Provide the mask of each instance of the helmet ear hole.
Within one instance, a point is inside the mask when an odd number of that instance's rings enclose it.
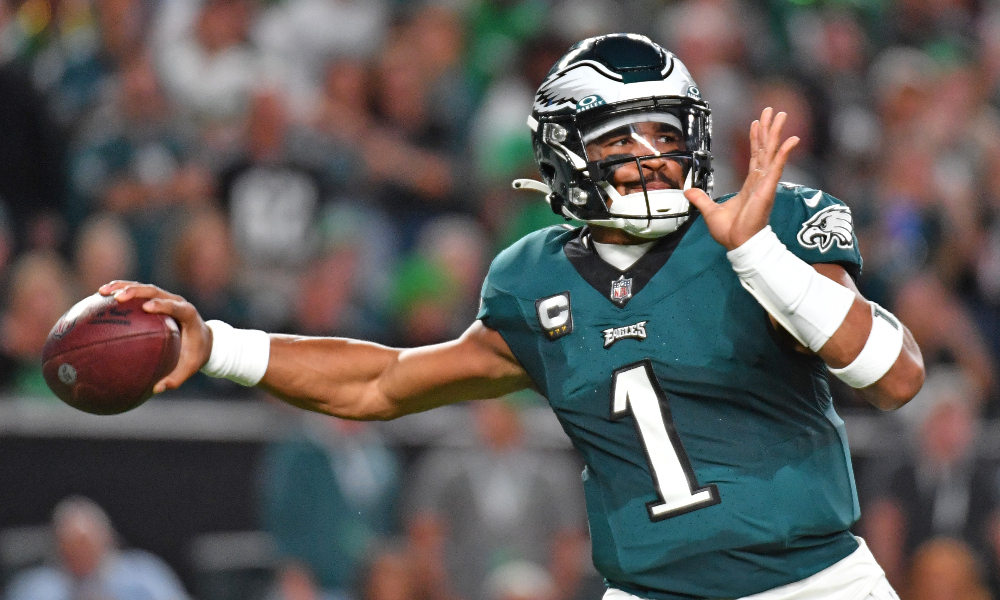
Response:
[[[543,162],[539,164],[539,169],[542,176],[544,180],[548,183],[554,179],[556,172],[555,166],[548,162]]]

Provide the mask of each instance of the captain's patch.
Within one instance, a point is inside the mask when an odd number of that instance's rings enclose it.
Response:
[[[854,248],[853,223],[850,209],[846,206],[837,204],[827,207],[821,210],[804,222],[797,236],[797,240],[804,248],[815,248],[824,253],[836,246],[842,249]]]
[[[610,328],[602,330],[604,337],[604,348],[606,349],[610,347],[619,340],[628,338],[642,340],[646,339],[647,335],[645,326],[648,321],[641,321],[635,324],[622,327]]]
[[[551,341],[558,339],[572,332],[573,324],[570,301],[570,295],[567,291],[556,295],[537,300],[535,304],[538,320],[547,338]]]

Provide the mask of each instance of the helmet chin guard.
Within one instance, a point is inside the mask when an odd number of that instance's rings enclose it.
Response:
[[[622,195],[609,183],[603,182],[601,186],[610,199],[608,211],[612,217],[605,220],[588,220],[588,223],[604,225],[617,228],[635,236],[645,238],[657,238],[674,232],[688,219],[692,212],[689,201],[684,195],[684,190],[689,189],[691,179],[690,170],[683,190],[671,189],[656,189]]]
[[[642,35],[614,34],[587,39],[574,46],[552,69],[536,94],[532,115],[528,118],[536,158],[547,193],[546,198],[555,213],[568,218],[619,229],[637,237],[656,238],[676,231],[694,212],[683,192],[693,187],[712,193],[711,112],[683,64],[668,52]],[[515,188],[544,190],[542,186],[515,185]],[[674,163],[668,168],[661,166],[667,161]]]

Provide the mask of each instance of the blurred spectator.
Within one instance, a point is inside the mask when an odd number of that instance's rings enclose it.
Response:
[[[979,42],[978,55],[978,60],[983,72],[985,91],[995,105],[1000,98],[1000,7],[994,6],[986,11],[980,20],[977,33]]]
[[[77,222],[99,207],[124,215],[153,210],[176,201],[175,185],[190,151],[190,142],[184,134],[185,127],[176,117],[164,95],[152,63],[141,55],[124,66],[115,94],[105,103],[98,107],[83,129],[80,137],[81,147],[75,151],[72,161],[72,176],[74,191],[72,213]]]
[[[6,280],[6,274],[15,254],[15,237],[12,229],[12,225],[8,216],[5,204],[0,199],[0,280]]]
[[[178,229],[163,244],[165,250],[160,257],[157,279],[165,286],[193,303],[205,320],[219,319],[238,327],[252,326],[249,315],[249,302],[235,280],[237,263],[227,220],[217,207],[205,207],[180,215],[170,222],[171,229]],[[243,399],[254,396],[247,389],[228,380],[210,377],[196,372],[174,395],[220,397]]]
[[[428,84],[421,73],[406,39],[402,37],[390,42],[381,59],[376,76],[375,98],[377,126],[363,142],[363,155],[379,204],[398,221],[403,248],[408,249],[413,244],[413,235],[425,221],[444,212],[461,208],[456,167],[449,152],[454,149],[454,143],[447,136],[447,129],[440,123],[434,121],[429,103]]]
[[[264,527],[274,536],[280,557],[301,563],[315,578],[320,588],[334,597],[341,597],[349,593],[355,583],[359,567],[370,548],[380,537],[390,535],[396,528],[396,500],[398,489],[399,466],[396,458],[375,430],[369,424],[308,414],[300,416],[301,426],[293,437],[271,444],[265,452],[261,475],[261,508]]]
[[[577,590],[584,572],[586,538],[584,532],[582,502],[575,464],[562,454],[530,449],[525,445],[523,426],[518,408],[503,399],[472,404],[478,444],[472,448],[441,448],[421,458],[407,495],[411,503],[408,529],[421,563],[419,571],[425,579],[423,585],[429,589],[451,589],[461,598],[483,598],[490,571],[509,561],[527,561],[546,566],[555,581],[557,597],[568,598]]]
[[[301,563],[292,561],[286,563],[278,568],[274,587],[268,595],[266,600],[343,600],[347,596],[331,594],[323,591],[319,586],[312,571],[306,566]]]
[[[32,251],[19,256],[12,267],[5,302],[5,308],[0,318],[0,385],[11,393],[28,396],[53,397],[42,378],[41,353],[49,332],[60,316],[71,306],[76,295],[69,269],[61,258],[51,251]]]
[[[933,277],[924,276],[912,279],[903,285],[894,303],[894,311],[907,325],[921,349],[925,362],[929,365],[928,374],[939,364],[954,365],[971,386],[971,399],[980,403],[993,392],[995,377],[992,357],[966,308],[954,294]]]
[[[465,34],[460,14],[442,4],[427,3],[419,8],[407,22],[401,36],[405,40],[401,43],[411,46],[411,55],[422,79],[427,83],[427,107],[431,114],[430,120],[439,127],[451,145],[447,150],[453,153],[462,150],[468,133],[468,125],[474,111],[477,92],[468,78],[464,68]]]
[[[28,75],[19,64],[0,62],[0,131],[4,132],[0,139],[0,199],[5,205],[18,248],[42,248],[57,249],[63,244],[65,235],[63,193],[65,186],[65,151],[66,141],[63,133],[53,120],[42,97],[34,88]]]
[[[524,115],[530,114],[535,91],[553,64],[564,54],[571,44],[551,36],[528,41],[521,49],[517,71],[490,84],[472,122],[470,136],[470,152],[474,160],[477,180],[485,189],[479,194],[480,208],[478,216],[494,243],[490,251],[505,248],[528,233],[549,225],[565,223],[565,219],[554,214],[541,195],[511,190],[511,180],[518,178],[538,179],[539,175],[535,164],[530,132]]]
[[[925,45],[942,40],[948,40],[965,37],[970,33],[975,8],[973,0],[950,0],[939,2],[927,2],[920,0],[897,0],[889,5],[889,12],[886,19],[886,25],[891,28],[891,36],[899,43],[916,46]]]
[[[782,175],[783,180],[793,182],[817,189],[824,189],[825,185],[820,168],[817,144],[817,116],[814,108],[807,97],[807,92],[801,85],[789,80],[769,80],[758,84],[755,94],[756,113],[762,111],[764,107],[773,107],[775,111],[785,111],[788,116],[782,131],[783,135],[799,137],[800,141],[794,154],[790,156]],[[739,172],[742,178],[744,169]],[[740,161],[743,164],[749,161]]]
[[[486,256],[485,234],[471,218],[457,215],[438,217],[428,222],[420,232],[414,252],[401,262],[397,275],[394,303],[404,345],[412,346],[438,342],[458,336],[475,317],[479,291],[485,274]]]
[[[395,283],[391,304],[401,345],[411,347],[447,341],[452,335],[453,323],[450,312],[458,305],[458,295],[450,276],[441,265],[415,253],[401,260],[394,277]]]
[[[170,94],[180,105],[193,112],[200,122],[206,124],[205,139],[210,147],[220,149],[234,140],[239,121],[248,106],[252,91],[261,85],[265,71],[259,51],[249,43],[249,33],[255,8],[251,0],[175,0],[161,3],[154,37],[158,68]]]
[[[188,596],[176,576],[165,563],[156,556],[140,550],[119,550],[112,524],[103,510],[91,500],[76,495],[61,501],[56,507],[51,521],[57,548],[58,562],[54,565],[35,568],[18,575],[8,588],[3,600],[186,600]]]
[[[828,10],[822,16],[819,34],[821,42],[815,47],[815,61],[819,69],[813,75],[813,83],[821,88],[828,101],[830,137],[831,147],[827,155],[833,169],[845,169],[848,173],[845,177],[857,178],[861,169],[873,160],[881,142],[881,131],[873,106],[873,94],[867,78],[867,69],[873,53],[872,41],[867,38],[858,14],[844,10]],[[851,190],[853,182],[841,182],[839,177],[827,176],[827,185],[835,186],[834,193],[846,196],[843,190]]]
[[[107,213],[93,216],[84,223],[77,234],[77,240],[74,255],[74,263],[81,293],[94,293],[102,285],[116,279],[130,280],[136,278],[137,254],[135,244],[123,222],[115,216]]]
[[[225,217],[216,209],[206,209],[189,215],[181,227],[180,235],[174,243],[172,289],[196,305],[205,319],[219,319],[238,327],[248,325],[246,300],[236,288],[233,279],[236,264],[230,234]]]
[[[483,182],[509,187],[511,180],[526,173],[529,177],[536,169],[530,131],[526,124],[526,118],[531,112],[535,92],[550,68],[570,48],[569,44],[557,39],[543,38],[526,42],[519,55],[518,69],[509,75],[494,82],[486,91],[472,125],[470,140],[478,177]]]
[[[108,88],[123,65],[133,57],[144,52],[142,44],[146,19],[146,4],[138,0],[62,0],[53,4],[54,12],[50,29],[56,33],[34,60],[33,76],[35,81],[49,98],[54,116],[62,125],[75,129],[81,121],[109,92]]]
[[[553,600],[557,597],[555,585],[551,577],[543,567],[529,562],[521,561],[513,561],[496,568],[490,575],[486,583],[486,592],[484,597],[488,600]]]
[[[748,159],[749,145],[746,139],[746,124],[754,119],[753,106],[748,100],[753,94],[744,62],[748,50],[745,38],[767,39],[760,32],[753,29],[754,21],[743,5],[732,1],[697,0],[666,6],[655,24],[657,34],[688,68],[699,87],[702,97],[709,100],[712,110],[713,136],[714,195],[719,196],[737,190],[742,181]]]
[[[363,277],[360,265],[359,247],[344,244],[333,247],[321,253],[311,262],[301,277],[299,291],[295,298],[296,308],[294,316],[293,328],[296,333],[308,335],[330,335],[370,340],[384,339],[386,334],[378,314],[360,296],[360,283]]]
[[[384,0],[286,0],[271,3],[253,25],[251,36],[266,57],[271,69],[280,70],[284,83],[283,88],[296,106],[306,107],[315,93],[316,84],[321,81],[326,61],[332,56],[362,60],[376,54],[384,40],[390,17],[390,4]]]
[[[492,80],[509,73],[515,65],[519,45],[526,40],[537,37],[543,32],[548,5],[547,0],[478,0],[472,3],[468,12],[467,30],[469,34],[468,51],[469,71],[477,88],[481,90]]]
[[[323,73],[322,84],[323,103],[320,108],[317,127],[327,134],[337,139],[353,143],[361,142],[362,131],[371,124],[370,105],[371,82],[367,64],[364,60],[350,57],[337,57],[328,63]]]
[[[890,580],[900,586],[909,559],[921,544],[939,535],[963,540],[986,556],[991,554],[988,524],[1000,505],[999,471],[995,462],[987,459],[977,451],[979,424],[976,416],[979,404],[975,387],[958,372],[939,369],[930,372],[923,390],[897,414],[906,423],[909,440],[915,445],[912,456],[902,453],[885,460],[877,466],[869,483],[872,489],[871,498],[866,499],[863,526],[864,535]]]
[[[251,294],[250,316],[261,328],[273,330],[287,327],[292,292],[299,274],[316,248],[319,240],[316,222],[322,203],[328,200],[324,179],[314,165],[316,156],[303,155],[288,115],[284,97],[276,90],[261,90],[253,96],[246,126],[245,153],[221,173],[219,186],[223,204],[228,214],[231,233],[243,267],[238,284]]]
[[[552,3],[546,22],[545,33],[559,40],[571,40],[575,41],[606,33],[637,30],[631,23],[643,22],[646,13],[650,7],[650,2],[643,6],[638,3],[631,3],[628,7],[629,11],[619,11],[614,3],[603,0],[560,0]],[[520,47],[530,46],[530,40],[526,40]],[[564,51],[568,48],[570,44],[564,44]],[[622,26],[627,22],[631,26]],[[549,63],[554,64],[554,60]]]
[[[362,600],[450,600],[445,596],[431,593],[418,587],[418,578],[415,571],[417,563],[414,559],[411,549],[401,542],[391,538],[374,547],[361,570],[356,598]]]
[[[204,195],[197,183],[203,178],[201,169],[191,163],[192,143],[185,122],[177,116],[165,97],[156,73],[148,57],[140,55],[125,64],[112,97],[98,107],[81,131],[80,144],[71,159],[72,191],[69,215],[75,225],[94,211],[103,210],[117,214],[124,218],[137,245],[137,277],[146,281],[152,280],[156,273],[165,235],[169,233],[170,219],[166,218],[177,205],[203,203]]]
[[[909,582],[904,597],[908,600],[992,600],[993,596],[984,584],[981,566],[971,548],[961,541],[944,537],[928,540],[917,549],[909,575]]]
[[[330,61],[324,72],[320,99],[313,125],[320,139],[328,145],[322,153],[326,156],[324,163],[338,192],[356,200],[372,195],[363,158],[363,143],[370,134],[374,123],[371,102],[372,86],[370,69],[367,63],[360,59],[339,57]]]

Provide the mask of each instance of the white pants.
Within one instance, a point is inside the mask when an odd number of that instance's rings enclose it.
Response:
[[[857,538],[860,546],[855,552],[827,568],[805,579],[739,599],[740,600],[900,600],[885,577],[884,573],[861,538]],[[603,600],[645,600],[614,588],[609,588],[603,596]]]

